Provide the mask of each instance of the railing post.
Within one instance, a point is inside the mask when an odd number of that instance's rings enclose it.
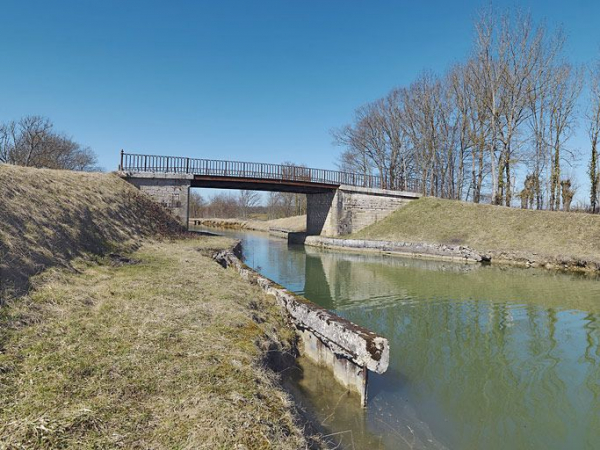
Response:
[[[194,173],[198,175],[215,176],[248,177],[267,179],[282,182],[302,181],[311,183],[344,184],[374,188],[409,191],[427,193],[428,181],[420,178],[409,178],[404,176],[392,182],[388,176],[308,168],[291,165],[252,163],[241,161],[210,160],[181,157],[161,156],[125,153],[121,148],[119,168],[120,171],[169,172],[169,169],[175,173]]]

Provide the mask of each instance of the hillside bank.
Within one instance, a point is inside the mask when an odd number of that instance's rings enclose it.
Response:
[[[133,250],[146,238],[153,236],[172,236],[182,229],[165,210],[135,188],[115,175],[109,174],[36,169],[0,164],[0,293],[18,295],[26,292],[31,276],[53,266],[68,267],[71,260],[86,254],[103,254],[116,250]]]
[[[0,166],[0,235],[2,274],[7,288],[0,311],[0,448],[304,448],[310,444],[294,413],[294,406],[279,384],[277,375],[268,367],[269,355],[291,353],[293,336],[273,298],[266,296],[259,288],[243,281],[234,271],[221,268],[210,256],[216,251],[233,245],[231,240],[217,237],[181,235],[176,223],[162,209],[116,176],[39,170]]]
[[[381,221],[345,238],[356,240],[383,241],[411,244],[423,243],[459,249],[473,250],[493,262],[511,263],[528,266],[580,270],[600,270],[600,216],[588,214],[526,210],[425,197],[409,203]]]

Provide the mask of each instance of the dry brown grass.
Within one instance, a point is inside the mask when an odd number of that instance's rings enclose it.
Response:
[[[296,232],[301,232],[306,230],[306,215],[302,215],[296,216],[270,220],[238,219],[205,218],[196,220],[202,220],[206,226],[236,229],[243,229],[261,231],[267,231],[271,228],[281,229]]]
[[[36,169],[0,164],[0,305],[2,292],[12,288],[18,295],[26,290],[29,277],[51,266],[57,265],[68,266],[70,260],[87,253],[102,254],[124,246],[133,247],[139,243],[141,238],[163,232],[168,233],[177,229],[178,225],[167,212],[133,187],[115,175],[109,174]]]
[[[243,282],[235,271],[223,269],[206,256],[208,249],[231,245],[225,238],[201,237],[182,241],[147,243],[132,255],[138,264],[112,265],[108,259],[77,261],[75,267],[79,273],[53,269],[36,278],[30,295],[0,308],[0,448],[96,448],[211,449],[222,448],[281,449],[304,448],[306,442],[290,411],[290,400],[278,386],[274,375],[263,363],[267,352],[288,349],[281,342],[289,342],[292,336],[272,298],[265,296],[259,288]]]
[[[490,251],[523,253],[522,252],[536,253],[552,257],[559,256],[600,260],[600,216],[588,214],[525,210],[432,198],[422,198],[405,206],[383,220],[356,233],[351,237],[365,239],[418,242],[426,242],[467,246],[483,252]]]

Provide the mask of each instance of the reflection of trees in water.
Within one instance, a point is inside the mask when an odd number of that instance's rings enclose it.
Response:
[[[477,299],[524,304],[537,304],[548,307],[576,309],[600,313],[600,283],[598,278],[533,269],[487,266],[366,254],[359,254],[325,251],[307,247],[307,263],[315,264],[315,272],[320,266],[313,261],[318,258],[325,273],[309,277],[304,281],[308,291],[318,289],[313,283],[322,283],[321,279],[326,278],[336,309],[344,309],[355,306],[366,307],[417,299],[441,299],[464,300]]]
[[[368,426],[376,435],[401,422],[412,426],[420,420],[427,422],[436,438],[453,448],[580,448],[600,438],[600,301],[600,283],[595,279],[544,271],[491,267],[361,254],[349,254],[291,247],[280,241],[267,241],[260,245],[254,258],[266,275],[294,290],[304,291],[306,298],[339,312],[351,320],[384,335],[390,340],[391,366],[385,375],[373,378],[370,390],[371,400],[377,407],[368,411]],[[414,420],[407,417],[407,404],[416,411]]]
[[[562,274],[512,268],[502,269],[435,262],[311,251],[306,260],[305,296],[330,308],[336,308],[351,320],[376,331],[390,339],[391,368],[383,377],[381,392],[388,396],[401,391],[400,397],[405,396],[442,441],[457,448],[516,448],[527,443],[536,448],[573,448],[600,438],[600,333],[597,298],[600,291],[597,280]],[[573,310],[588,306],[597,312],[584,313]],[[386,405],[391,410],[398,406]]]
[[[575,448],[582,437],[600,439],[598,396],[600,378],[598,357],[587,359],[590,341],[598,343],[599,329],[588,326],[597,320],[597,316],[554,311],[536,306],[525,307],[481,301],[455,302],[424,301],[419,304],[369,310],[365,316],[357,308],[348,312],[349,319],[375,329],[390,339],[391,367],[387,390],[394,391],[395,372],[399,372],[406,381],[405,391],[411,402],[444,442],[458,448],[494,448],[490,443],[502,443],[501,448],[517,448],[525,442],[535,443],[534,448]]]

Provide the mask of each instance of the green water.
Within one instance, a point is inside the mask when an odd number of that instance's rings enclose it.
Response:
[[[304,362],[295,375],[297,387],[304,399],[303,404],[325,424],[326,431],[346,448],[391,449],[418,448],[481,449],[600,449],[600,282],[597,278],[538,270],[473,265],[317,250],[298,246],[288,247],[285,241],[246,233],[242,235],[246,262],[270,278],[317,303],[388,338],[390,343],[390,367],[384,375],[370,374],[367,410],[358,409],[356,399],[337,387],[330,375]]]

